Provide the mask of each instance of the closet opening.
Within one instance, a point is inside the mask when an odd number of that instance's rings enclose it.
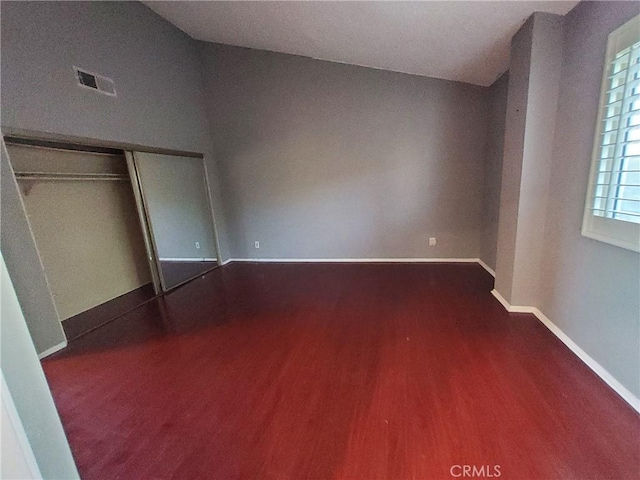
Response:
[[[68,341],[72,340],[205,273],[219,265],[219,255],[206,166],[202,155],[188,152],[144,151],[73,144],[13,137],[4,137],[10,164],[17,184],[26,220],[32,235],[56,312]]]
[[[124,151],[115,149],[73,146],[6,138],[6,145],[27,218],[53,299],[55,308],[68,340],[75,338],[117,317],[154,297],[155,293],[143,235]]]

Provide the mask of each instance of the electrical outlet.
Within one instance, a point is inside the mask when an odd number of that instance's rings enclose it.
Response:
[[[260,244],[259,241],[256,241],[254,244],[256,249],[259,249],[260,248]]]
[[[429,246],[435,246],[437,244],[437,240],[436,237],[430,237],[429,240]]]
[[[200,244],[199,242],[195,242],[195,247],[196,249],[200,249]]]

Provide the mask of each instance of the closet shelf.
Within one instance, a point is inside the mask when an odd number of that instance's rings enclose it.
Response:
[[[15,172],[15,176],[17,180],[57,181],[130,181],[129,175],[125,174],[93,173],[64,173],[42,172]]]

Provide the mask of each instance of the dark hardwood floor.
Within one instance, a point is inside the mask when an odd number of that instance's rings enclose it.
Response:
[[[475,264],[443,265],[231,264],[218,269],[72,342],[67,349],[42,362],[83,479],[450,479],[468,465],[505,479],[637,479],[640,462],[640,417],[538,321],[529,314],[508,314],[490,294],[493,278]]]
[[[155,296],[153,285],[149,283],[95,307],[67,319],[62,322],[63,329],[68,340],[72,340],[126,313],[151,299]]]
[[[167,289],[172,288],[203,274],[219,265],[216,261],[161,261],[160,266]]]

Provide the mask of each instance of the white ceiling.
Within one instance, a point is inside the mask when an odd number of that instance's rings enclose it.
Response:
[[[488,86],[508,68],[510,39],[532,12],[541,11],[564,15],[576,5],[577,1],[455,1],[397,2],[342,2],[252,1],[248,2],[184,1],[143,1],[146,5],[195,39],[304,56],[332,61]]]

